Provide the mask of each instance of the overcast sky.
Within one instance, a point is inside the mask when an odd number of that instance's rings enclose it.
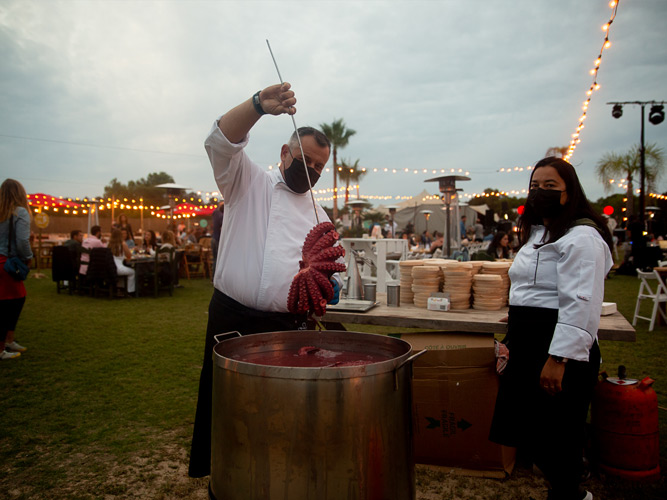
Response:
[[[202,144],[215,118],[259,90],[279,81],[265,41],[269,39],[284,79],[291,82],[297,95],[296,125],[318,125],[341,117],[356,134],[338,155],[370,170],[361,182],[361,195],[401,197],[438,189],[436,184],[423,182],[442,169],[468,171],[472,181],[458,183],[468,195],[488,187],[509,191],[527,188],[528,172],[504,174],[498,170],[535,164],[551,146],[566,146],[575,130],[593,77],[589,73],[605,39],[601,27],[613,14],[607,0],[303,1],[58,1],[0,0],[0,177],[20,179],[29,193],[42,192],[58,196],[99,196],[113,177],[124,183],[161,170],[171,174],[176,182],[204,192],[217,190]],[[621,0],[610,34],[611,48],[604,50],[598,78],[601,89],[594,94],[573,160],[588,196],[593,200],[605,194],[594,172],[596,162],[607,152],[625,153],[640,140],[640,107],[626,105],[622,119],[613,119],[608,101],[667,100],[667,0]],[[293,131],[291,118],[264,116],[251,132],[248,153],[258,163],[268,166],[278,161],[280,147]],[[646,141],[667,149],[667,121],[655,127],[646,121]],[[316,188],[332,188],[332,172],[324,173]],[[667,176],[658,187],[667,191]]]

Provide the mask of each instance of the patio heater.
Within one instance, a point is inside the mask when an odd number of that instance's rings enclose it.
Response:
[[[355,200],[349,201],[345,204],[352,208],[354,214],[351,227],[363,227],[363,222],[361,214],[362,210],[369,205],[367,201],[363,199],[357,199]]]
[[[439,189],[445,204],[446,212],[445,238],[446,246],[446,255],[448,258],[451,254],[451,243],[450,239],[451,229],[451,209],[452,201],[454,201],[455,206],[458,206],[458,201],[457,192],[463,189],[456,189],[456,181],[466,181],[471,180],[468,176],[450,175],[448,176],[443,176],[425,180],[425,182],[433,182],[437,181],[439,184]]]
[[[434,213],[430,210],[422,210],[420,213],[424,215],[425,219],[425,229],[428,233],[428,222],[432,213]]]

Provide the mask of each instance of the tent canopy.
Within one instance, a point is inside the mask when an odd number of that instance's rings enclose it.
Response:
[[[27,194],[28,203],[30,206],[43,207],[72,208],[79,208],[81,205],[75,202],[42,193]]]

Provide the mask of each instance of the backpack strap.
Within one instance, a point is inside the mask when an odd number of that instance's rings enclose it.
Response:
[[[582,226],[587,226],[592,227],[597,230],[600,235],[604,238],[604,234],[602,230],[592,219],[588,218],[582,218],[575,220],[571,226],[571,227]]]

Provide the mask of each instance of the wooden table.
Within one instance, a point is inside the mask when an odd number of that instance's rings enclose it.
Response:
[[[472,309],[459,311],[432,311],[414,306],[414,304],[406,304],[399,307],[390,307],[386,305],[386,293],[377,293],[377,300],[380,304],[366,312],[347,312],[328,310],[323,318],[323,322],[363,324],[398,327],[431,329],[444,332],[487,333],[506,333],[506,323],[499,321],[508,315],[508,308],[504,308],[498,311],[484,311]],[[611,315],[601,317],[598,338],[602,340],[608,340],[634,342],[636,338],[634,329],[622,314],[617,312]]]
[[[136,296],[139,297],[143,295],[152,295],[153,293],[152,287],[149,288],[146,282],[148,277],[151,276],[155,268],[155,257],[149,256],[133,256],[132,259],[125,259],[123,264],[135,270]]]

